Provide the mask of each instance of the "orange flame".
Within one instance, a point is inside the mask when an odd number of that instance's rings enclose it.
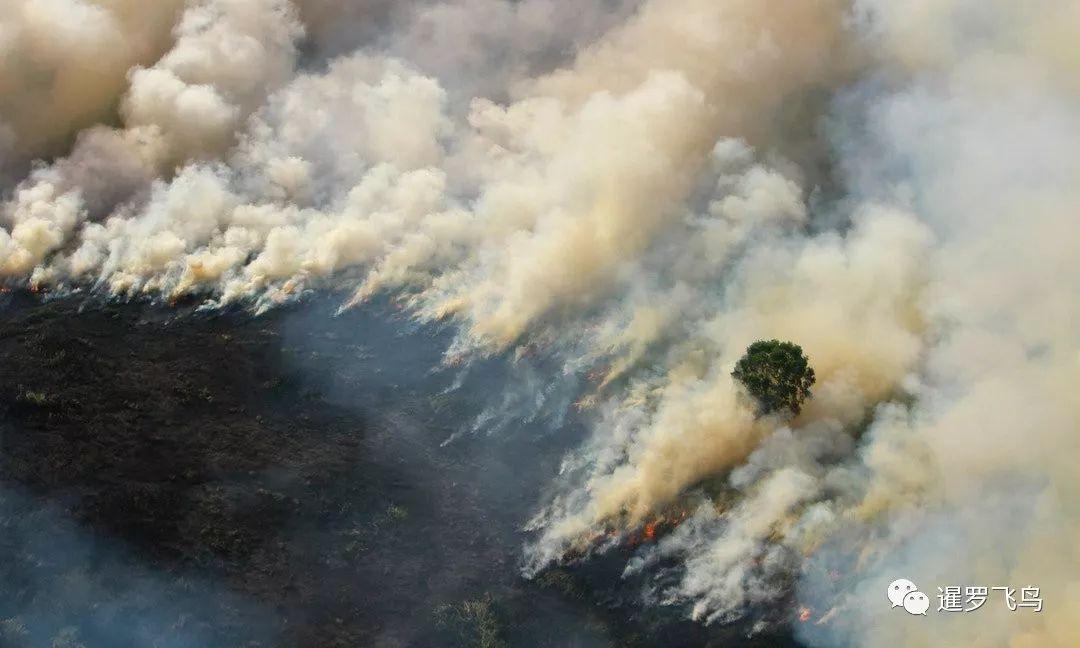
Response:
[[[654,521],[646,524],[644,531],[644,536],[647,541],[651,541],[655,540],[656,536],[657,527],[658,521]]]
[[[801,607],[799,611],[798,618],[800,622],[806,622],[810,620],[812,614],[812,610],[808,607]]]

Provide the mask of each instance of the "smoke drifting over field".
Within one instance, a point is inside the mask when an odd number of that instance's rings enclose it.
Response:
[[[170,299],[198,294],[211,306],[242,304],[258,311],[316,290],[340,290],[351,307],[389,293],[421,320],[449,320],[458,332],[446,361],[542,353],[558,361],[550,385],[589,383],[577,405],[594,413],[591,439],[571,453],[529,528],[536,534],[524,551],[525,573],[619,542],[660,517],[675,529],[634,557],[627,573],[656,573],[650,600],[682,604],[702,622],[728,620],[783,595],[793,573],[799,602],[813,610],[803,638],[812,643],[1073,645],[1080,612],[1080,482],[1074,468],[1080,411],[1073,393],[1080,382],[1080,247],[1075,211],[1080,204],[1079,2],[822,0],[448,0],[437,2],[209,0],[144,4],[109,0],[17,0],[0,11],[0,275],[7,284]],[[802,344],[818,376],[813,398],[794,421],[756,419],[729,374],[749,342],[769,337]],[[886,583],[903,576],[920,584],[1042,586],[1047,608],[1040,616],[993,608],[911,621],[882,604]]]

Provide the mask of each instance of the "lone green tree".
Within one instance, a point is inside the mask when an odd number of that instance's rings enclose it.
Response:
[[[815,381],[815,374],[801,347],[793,343],[769,340],[755,342],[749,346],[746,353],[737,363],[732,376],[746,388],[748,392],[757,402],[758,414],[762,416],[785,410],[798,415],[804,401],[811,396],[811,388]]]

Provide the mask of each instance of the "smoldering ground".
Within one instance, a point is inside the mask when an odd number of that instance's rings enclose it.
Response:
[[[555,570],[533,583],[519,577],[521,528],[569,444],[583,434],[578,421],[555,427],[541,417],[515,431],[471,436],[478,420],[491,421],[505,399],[494,385],[517,381],[519,371],[492,363],[463,378],[458,371],[430,371],[448,342],[449,332],[413,325],[392,309],[333,316],[339,300],[321,299],[255,319],[245,312],[198,314],[189,306],[117,305],[65,298],[41,304],[33,295],[7,295],[0,337],[3,413],[2,460],[5,586],[0,590],[4,645],[140,646],[341,645],[634,645],[690,645],[745,636],[748,627],[706,630],[671,612],[642,610],[637,585],[620,583],[617,561]]]

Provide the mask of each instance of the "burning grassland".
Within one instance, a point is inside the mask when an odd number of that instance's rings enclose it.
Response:
[[[683,624],[675,613],[639,618],[638,591],[586,565],[576,568],[574,591],[518,577],[519,524],[534,502],[517,491],[543,478],[510,462],[520,453],[554,463],[561,446],[537,444],[526,434],[504,452],[441,444],[455,428],[468,426],[484,393],[466,389],[429,399],[443,379],[412,371],[439,351],[431,330],[407,335],[417,355],[409,359],[390,350],[401,337],[391,308],[387,318],[317,316],[326,327],[310,327],[305,308],[253,319],[244,313],[202,313],[148,305],[119,305],[71,299],[49,301],[21,292],[7,301],[0,323],[0,426],[0,510],[4,511],[4,587],[0,587],[0,635],[5,645],[28,646],[64,638],[89,645],[136,646],[147,640],[202,646],[370,644],[467,646],[476,638],[562,647],[568,638],[591,646],[631,638],[644,647],[663,634],[691,646],[721,635]],[[369,332],[347,358],[337,351],[356,325]],[[139,619],[138,624],[114,624],[114,613]],[[334,301],[307,307],[333,311]],[[58,606],[42,606],[42,597],[60,602]],[[366,393],[363,408],[353,398]]]
[[[823,645],[1077,645],[1080,485],[1077,481],[1080,287],[1075,213],[1080,200],[1077,0],[802,0],[452,0],[336,2],[329,0],[13,0],[0,7],[0,286],[35,291],[52,306],[69,297],[158,303],[217,324],[229,338],[192,339],[206,357],[230,357],[252,324],[281,310],[313,331],[389,309],[402,340],[361,327],[314,341],[287,361],[337,367],[331,404],[349,411],[378,394],[394,429],[364,451],[418,452],[427,466],[462,466],[461,489],[493,484],[520,515],[504,542],[520,544],[509,564],[527,578],[570,565],[636,584],[638,598],[707,626],[735,624],[764,608],[780,608],[806,642]],[[253,422],[243,414],[278,393],[252,387],[280,380],[241,362],[225,383],[146,340],[139,379],[126,372],[122,354],[99,366],[76,362],[105,353],[91,335],[42,343],[41,322],[29,315],[19,339],[76,388],[55,389],[36,365],[9,369],[3,402],[41,434],[13,438],[13,470],[25,480],[105,479],[110,462],[91,467],[65,457],[70,446],[98,458],[101,434],[135,420],[163,429],[192,413],[191,448],[175,440],[146,451],[139,432],[119,433],[119,464],[143,477],[166,454],[185,460],[177,485],[291,461],[334,460],[302,451],[297,430],[335,431],[334,410],[286,379],[277,383],[291,427]],[[1053,605],[1033,619],[996,610],[911,624],[866,604],[900,573],[918,582],[1037,582]],[[775,342],[802,372],[796,398],[777,396],[740,365],[746,350]],[[365,379],[335,364],[361,342],[399,353]],[[124,379],[123,407],[102,411],[92,385]],[[185,502],[183,489],[136,485],[137,502]],[[482,462],[524,437],[548,449],[501,459],[502,471]],[[182,527],[147,513],[134,528],[173,539]],[[267,549],[242,534],[211,541],[240,555]],[[210,416],[227,403],[233,434],[213,435]],[[256,448],[219,466],[214,454],[246,445]],[[828,623],[798,622],[800,605],[819,612]],[[333,308],[305,308],[324,294],[335,295]],[[266,516],[292,499],[268,498]],[[402,580],[418,573],[407,564],[392,571]],[[411,505],[404,529],[424,517]]]

